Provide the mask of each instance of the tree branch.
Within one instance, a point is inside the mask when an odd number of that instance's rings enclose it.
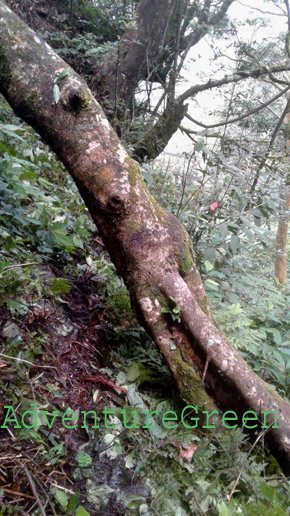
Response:
[[[255,10],[262,13],[263,14],[269,14],[275,16],[285,16],[285,13],[282,11],[282,14],[278,13],[271,12],[260,9],[251,5],[245,4],[239,0],[237,0],[237,4],[238,3],[243,6],[253,10]],[[279,8],[278,5],[277,7]],[[282,10],[281,8],[279,9]]]
[[[137,161],[141,161],[146,157],[153,159],[157,157],[164,149],[172,136],[180,126],[183,118],[187,113],[187,107],[184,103],[188,98],[193,96],[200,92],[222,86],[230,83],[234,83],[249,78],[258,78],[265,74],[281,72],[281,71],[290,70],[290,61],[281,65],[273,66],[272,68],[264,67],[252,70],[244,71],[215,80],[211,80],[206,83],[196,85],[188,89],[176,99],[167,105],[163,113],[155,124],[136,145],[132,154]],[[198,122],[188,116],[193,121],[196,123]],[[281,96],[280,92],[277,97]],[[270,103],[274,101],[273,98]],[[203,128],[205,126],[200,124]]]
[[[209,20],[209,25],[216,25],[222,18],[226,13],[231,5],[235,0],[225,0],[218,12],[212,16]]]
[[[278,94],[273,97],[268,101],[255,108],[248,112],[243,115],[238,116],[234,118],[217,123],[208,125],[204,124],[203,123],[196,120],[187,113],[185,116],[191,121],[197,125],[199,125],[199,126],[207,129],[219,127],[232,123],[242,120],[262,110],[277,100],[282,96],[290,89],[290,85],[287,86],[287,87]]]

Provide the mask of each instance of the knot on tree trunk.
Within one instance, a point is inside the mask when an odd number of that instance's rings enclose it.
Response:
[[[69,84],[65,85],[61,92],[60,99],[62,106],[66,109],[76,114],[82,111],[90,110],[90,96],[87,90],[73,85]]]
[[[126,207],[127,196],[123,193],[118,192],[114,192],[110,197],[107,204],[107,207],[116,214],[123,212]]]

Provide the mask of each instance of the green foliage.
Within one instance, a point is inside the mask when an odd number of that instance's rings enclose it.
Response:
[[[92,464],[92,460],[91,456],[81,450],[79,450],[76,457],[76,460],[80,468],[84,468],[91,465]]]
[[[0,159],[1,173],[1,203],[0,218],[1,226],[0,233],[1,245],[4,252],[4,257],[15,254],[15,248],[18,256],[21,249],[23,255],[27,256],[29,250],[37,253],[37,261],[45,255],[53,255],[66,251],[72,251],[83,246],[82,241],[80,237],[88,234],[85,230],[83,213],[85,208],[81,203],[75,187],[51,152],[38,141],[33,130],[20,126],[18,120],[3,106],[2,116],[11,117],[18,125],[4,123],[0,121],[0,141],[2,148]],[[53,181],[60,173],[63,177],[64,184],[61,190],[62,198],[57,195],[59,188]],[[65,206],[71,208],[70,215],[66,215]],[[77,231],[72,232],[75,226]]]
[[[71,285],[69,281],[63,278],[57,278],[55,279],[54,279],[49,289],[54,295],[58,295],[66,293],[70,291],[71,289]]]
[[[272,256],[267,249],[261,250],[258,246],[254,246],[248,251],[244,250],[242,256],[238,256],[233,261],[223,265],[219,270],[223,275],[219,292],[212,297],[213,308],[217,322],[229,337],[230,340],[243,356],[262,377],[285,396],[290,396],[289,368],[290,364],[290,343],[289,336],[290,326],[289,303],[289,288],[287,284],[284,288],[277,288],[273,279],[273,267]]]
[[[269,186],[261,185],[259,192],[251,193],[250,188],[245,185],[245,173],[243,169],[228,163],[224,154],[214,151],[206,145],[205,140],[201,140],[195,145],[193,153],[184,157],[184,161],[164,164],[151,165],[147,164],[143,165],[143,176],[149,188],[157,200],[170,212],[177,216],[189,232],[196,252],[203,255],[203,260],[211,262],[215,260],[219,261],[221,256],[230,257],[235,255],[253,242],[258,241],[264,246],[268,246],[270,242],[270,232],[268,228],[271,218],[278,214],[279,192]]]
[[[40,142],[33,131],[19,121],[4,102],[2,101],[0,119],[0,165],[1,169],[0,190],[0,306],[5,303],[12,313],[26,314],[44,296],[55,297],[69,292],[71,284],[63,278],[57,278],[53,280],[43,280],[40,265],[50,261],[61,266],[70,260],[69,255],[73,255],[79,250],[84,250],[87,245],[87,237],[94,226],[88,217],[75,186],[61,165],[47,147]],[[57,183],[60,175],[62,184]]]
[[[162,313],[169,313],[173,321],[177,321],[180,322],[180,308],[178,304],[176,299],[172,297],[170,297],[170,299],[172,302],[174,306],[172,307],[162,307]]]

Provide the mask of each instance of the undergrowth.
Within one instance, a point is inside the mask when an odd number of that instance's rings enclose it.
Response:
[[[94,429],[91,419],[87,429],[66,429],[57,424],[51,430],[45,417],[38,421],[39,429],[29,428],[28,418],[15,430],[12,425],[1,430],[0,515],[41,514],[29,477],[47,515],[141,515],[284,516],[288,515],[289,487],[275,461],[262,446],[253,448],[247,436],[239,429],[210,432],[186,428],[179,423],[172,430],[161,427],[162,417],[169,410],[180,416],[183,406],[162,359],[144,330],[138,325],[130,306],[129,297],[109,258],[72,181],[56,158],[31,130],[15,117],[5,103],[1,102],[0,129],[1,204],[0,211],[0,303],[2,344],[0,356],[1,392],[4,405],[13,405],[19,420],[33,403],[51,415],[56,408],[62,415],[69,409],[79,414],[79,410],[98,410],[100,428]],[[242,244],[234,251],[222,252],[220,260],[213,256],[201,261],[201,269],[215,317],[234,345],[259,374],[283,395],[289,396],[289,332],[290,326],[288,288],[276,285],[272,279],[272,256],[269,249],[254,241],[250,251]],[[133,412],[134,407],[138,413],[136,428],[124,429],[122,411]],[[153,412],[154,429],[144,429],[139,408]],[[101,412],[105,406],[110,406],[109,429]],[[204,234],[203,243],[214,242],[214,228],[209,235]],[[172,212],[181,201],[171,195]],[[158,195],[167,203],[162,191]]]

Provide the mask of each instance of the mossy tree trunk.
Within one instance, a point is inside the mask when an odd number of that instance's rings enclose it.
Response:
[[[130,158],[110,126],[101,108],[83,80],[70,67],[67,77],[59,83],[60,99],[56,105],[53,98],[54,79],[68,65],[30,29],[0,0],[0,90],[17,114],[34,128],[55,152],[72,176],[98,228],[118,272],[123,278],[130,293],[132,305],[141,323],[151,336],[163,355],[184,400],[189,404],[212,407],[212,399],[221,410],[233,410],[240,416],[246,410],[251,409],[261,418],[261,411],[276,411],[280,428],[271,428],[266,434],[267,442],[285,472],[290,472],[290,405],[279,396],[250,369],[216,326],[210,313],[204,289],[195,264],[194,254],[189,237],[176,218],[161,208],[152,197],[143,182],[138,164]],[[161,311],[163,307],[174,307],[173,297],[180,308],[180,323]]]

